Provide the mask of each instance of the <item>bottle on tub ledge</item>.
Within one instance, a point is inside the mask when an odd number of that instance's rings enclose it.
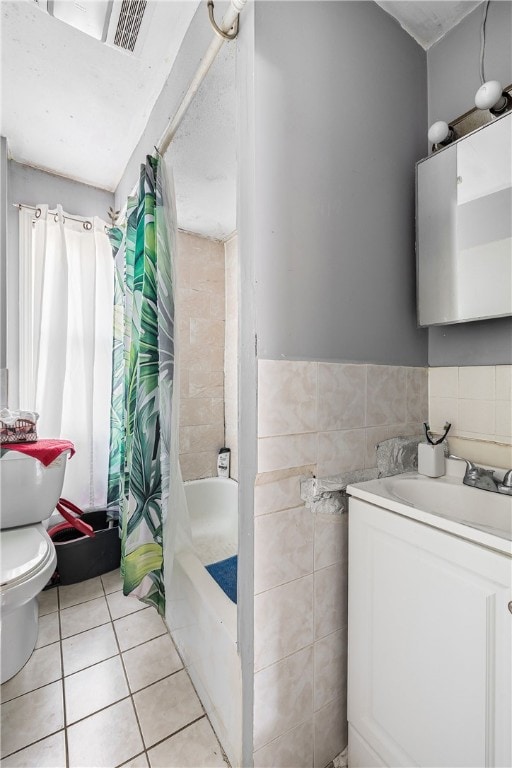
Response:
[[[231,452],[229,448],[224,447],[219,450],[217,464],[217,471],[218,477],[229,478],[230,476],[230,456]]]

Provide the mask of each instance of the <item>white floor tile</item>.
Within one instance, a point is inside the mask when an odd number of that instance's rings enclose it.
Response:
[[[102,575],[101,578],[105,592],[106,594],[122,590],[122,581],[119,569],[117,569]]]
[[[155,608],[148,607],[146,609],[114,621],[114,627],[119,643],[121,652],[145,642],[167,632],[167,628]]]
[[[126,699],[73,725],[68,727],[69,768],[111,768],[125,763],[136,755],[140,754],[144,749],[132,703],[130,699]]]
[[[134,692],[163,678],[181,669],[183,665],[170,636],[165,634],[123,653],[123,660],[131,691]]]
[[[147,605],[136,598],[131,596],[125,596],[120,590],[107,595],[107,600],[112,618],[114,620],[139,611],[148,607]]]
[[[24,667],[12,678],[1,686],[1,698],[4,702],[58,680],[62,678],[60,644],[55,643],[34,651]]]
[[[148,754],[151,768],[227,768],[217,739],[206,717],[191,725],[150,750]]]
[[[39,617],[38,626],[38,636],[35,648],[39,648],[56,642],[60,639],[59,618],[58,612],[54,612]]]
[[[2,762],[2,768],[38,768],[66,768],[66,754],[64,729],[57,733],[42,740],[6,758]]]
[[[109,622],[110,618],[105,597],[101,597],[60,611],[62,637],[65,638],[81,632]]]
[[[97,598],[103,597],[104,593],[102,583],[100,577],[96,577],[82,582],[66,586],[59,587],[60,610]]]
[[[186,672],[183,670],[137,693],[133,696],[146,748],[150,747],[203,715],[203,709]]]
[[[64,670],[64,675],[69,675],[118,654],[118,648],[114,631],[111,623],[108,623],[62,640],[62,650]]]
[[[58,610],[58,588],[54,588],[41,592],[38,598],[39,610],[39,616],[54,612]]]
[[[144,753],[132,759],[126,763],[119,767],[121,768],[149,768],[149,764],[147,760],[146,756]]]
[[[64,722],[62,687],[62,682],[56,682],[19,697],[1,705],[1,729],[2,733],[1,748],[2,757],[25,747],[37,740],[41,739],[63,728]]]
[[[64,685],[66,705],[66,720],[67,724],[73,723],[98,711],[128,696],[129,692],[120,657],[117,656],[76,673],[64,679]]]

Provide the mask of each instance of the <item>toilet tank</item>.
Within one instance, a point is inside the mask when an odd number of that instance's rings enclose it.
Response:
[[[46,467],[38,460],[15,451],[6,451],[0,459],[0,529],[10,528],[38,523],[50,517],[61,495],[69,451],[64,452]]]

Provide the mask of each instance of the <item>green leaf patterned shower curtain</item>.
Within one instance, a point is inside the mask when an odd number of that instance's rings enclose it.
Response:
[[[174,234],[175,218],[173,206],[163,202],[169,198],[162,158],[148,157],[141,169],[138,196],[128,198],[125,228],[114,227],[109,231],[116,264],[110,456],[108,495],[109,510],[119,507],[122,562],[123,591],[155,606],[162,615],[165,610],[163,547],[163,530],[169,491],[169,454],[171,407],[174,371],[174,310],[171,261],[174,255]]]

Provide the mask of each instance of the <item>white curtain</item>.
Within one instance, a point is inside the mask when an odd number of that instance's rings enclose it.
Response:
[[[20,407],[39,412],[38,437],[70,439],[75,445],[76,455],[68,462],[62,495],[85,509],[106,507],[109,448],[113,318],[113,259],[105,223],[100,218],[84,219],[70,218],[59,205],[56,211],[48,211],[48,206],[40,205],[36,211],[22,208],[20,212]]]

